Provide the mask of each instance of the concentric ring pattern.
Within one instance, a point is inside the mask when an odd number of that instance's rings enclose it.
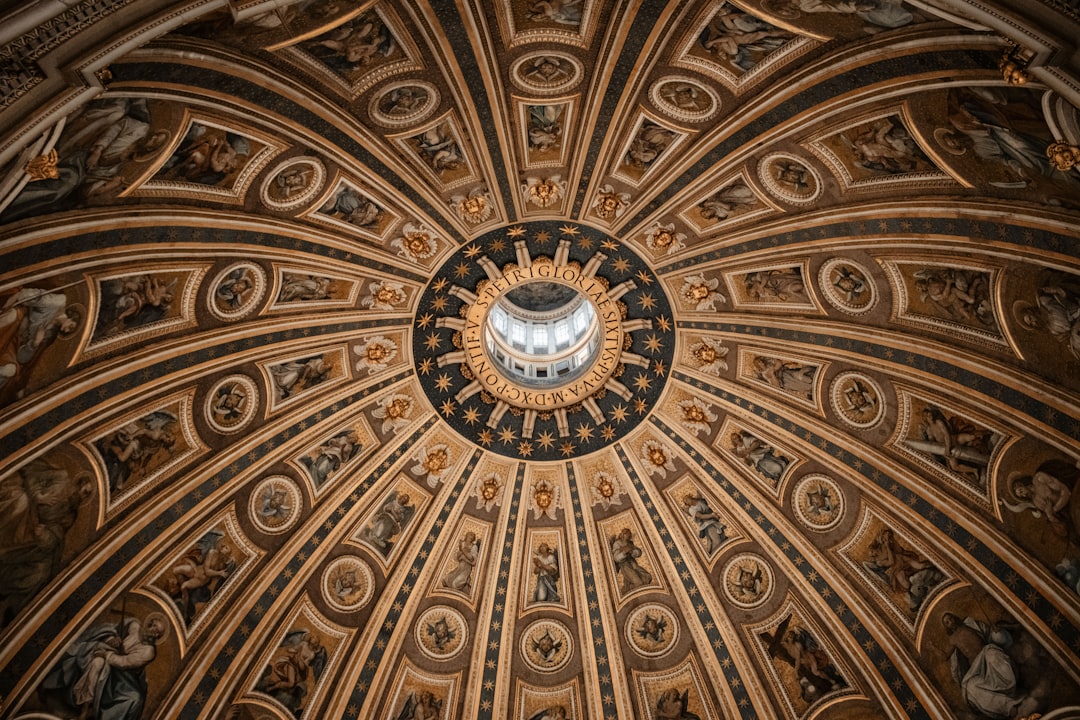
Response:
[[[0,28],[0,718],[35,719],[324,719],[703,720],[919,718],[1080,718],[1080,115],[1079,18],[1074,1],[820,0],[362,0],[84,0],[7,9]],[[533,382],[495,368],[482,330],[492,303],[536,281],[575,289],[596,319],[595,351],[563,379],[553,362]]]

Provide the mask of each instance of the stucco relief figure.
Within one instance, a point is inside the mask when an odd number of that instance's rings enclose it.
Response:
[[[67,717],[77,717],[81,720],[139,720],[142,716],[148,690],[146,669],[155,659],[158,645],[168,637],[168,621],[161,613],[151,612],[142,620],[124,616],[119,623],[102,624],[90,628],[66,649],[60,660],[46,675],[39,688],[39,694],[46,707]]]
[[[450,627],[445,616],[440,616],[431,623],[426,624],[425,631],[433,646],[440,651],[444,651],[448,649],[457,636],[456,632]]]
[[[528,720],[567,720],[568,716],[566,707],[561,705],[556,705],[540,710],[529,717]]]
[[[685,511],[697,529],[698,536],[704,547],[707,554],[711,555],[716,552],[727,538],[726,533],[726,526],[721,519],[710,506],[708,500],[698,493],[688,492],[682,496],[682,504]]]
[[[335,288],[334,281],[330,277],[283,272],[281,280],[281,285],[276,302],[282,303],[304,302],[330,299]]]
[[[883,527],[878,532],[868,547],[862,564],[865,569],[883,581],[894,593],[903,598],[908,610],[913,613],[917,612],[931,592],[945,579],[944,574],[926,557],[918,553],[898,538],[892,528]]]
[[[436,720],[440,717],[443,700],[435,697],[433,693],[426,691],[410,692],[403,709],[396,715],[396,720]]]
[[[656,616],[646,613],[642,619],[640,625],[633,630],[639,637],[652,643],[663,644],[666,639],[666,632],[668,627],[667,620],[661,616]]]
[[[866,277],[859,271],[854,268],[845,265],[841,265],[836,268],[834,277],[832,279],[832,285],[838,293],[842,297],[852,306],[861,306],[864,302],[864,296],[869,293]]]
[[[681,690],[675,688],[668,688],[659,695],[655,709],[655,717],[659,720],[701,720],[699,715],[689,711],[689,688]]]
[[[947,648],[953,678],[960,687],[966,704],[982,718],[997,720],[1026,717],[1032,713],[1046,711],[1055,676],[1051,660],[1045,651],[1028,632],[1018,625],[1009,623],[987,624],[970,616],[963,618],[946,611],[941,620],[947,636]]]
[[[536,584],[533,594],[533,602],[553,602],[557,603],[561,601],[558,589],[558,583],[560,576],[559,560],[557,551],[544,542],[540,542],[532,556],[532,572],[536,577]]]
[[[642,171],[647,170],[674,142],[677,136],[675,132],[646,119],[641,125],[631,142],[623,160],[623,164]]]
[[[94,331],[95,340],[154,323],[169,317],[179,281],[176,277],[169,278],[158,275],[143,274],[105,280],[100,283],[101,303]]]
[[[770,53],[781,47],[789,40],[795,37],[790,31],[778,28],[765,21],[744,12],[726,3],[713,17],[700,35],[699,42],[704,49],[723,58],[742,71],[749,71]]]
[[[245,386],[238,382],[229,382],[218,387],[213,400],[210,406],[214,419],[220,424],[227,427],[238,423],[246,412],[248,399]]]
[[[563,25],[574,26],[579,26],[582,18],[581,5],[582,0],[535,0],[529,4],[525,14],[529,20],[538,21],[548,21]]]
[[[251,140],[240,135],[193,121],[179,147],[163,165],[154,179],[177,180],[208,186],[221,186],[246,163],[252,154]]]
[[[996,331],[998,327],[991,298],[992,286],[990,273],[986,271],[945,268],[927,268],[913,272],[914,283],[920,299],[934,315],[966,325]]]
[[[565,109],[565,105],[531,105],[528,109],[528,145],[530,150],[536,152],[546,152],[561,147],[563,132],[562,120]]]
[[[783,476],[792,461],[778,452],[773,446],[746,431],[737,431],[732,433],[729,438],[729,448],[733,454],[770,481],[777,483]]]
[[[362,537],[373,545],[384,557],[388,556],[394,546],[394,540],[401,534],[412,518],[416,510],[408,494],[400,491],[392,491],[367,525],[361,532]]]
[[[933,167],[908,131],[895,117],[884,117],[841,133],[841,137],[852,153],[855,165],[873,173],[892,175],[929,170]]]
[[[147,477],[155,470],[172,458],[177,441],[176,435],[178,418],[172,412],[159,410],[138,418],[111,432],[94,443],[104,460],[108,476],[110,489],[114,492],[119,492]]]
[[[621,581],[621,591],[625,593],[650,584],[653,580],[651,573],[638,563],[638,558],[642,556],[643,551],[634,542],[631,530],[624,527],[618,534],[610,538],[610,546],[616,571]]]
[[[677,81],[667,81],[659,88],[659,95],[673,107],[677,109],[694,115],[707,112],[714,107],[715,102],[704,89],[692,83]]]
[[[753,302],[808,302],[803,274],[801,267],[791,267],[749,272],[743,278],[743,286],[747,299]]]
[[[391,118],[406,118],[420,112],[430,100],[430,92],[425,88],[416,84],[394,88],[379,99],[378,108],[382,113]]]
[[[321,355],[272,365],[267,368],[274,382],[274,389],[278,399],[285,399],[296,393],[312,388],[330,379],[335,370],[334,362],[327,362],[327,356]]]
[[[36,288],[22,288],[5,299],[0,309],[0,408],[21,397],[25,389],[31,372],[43,352],[58,338],[71,337],[76,332],[81,318],[77,310],[69,305],[65,293]]]
[[[419,156],[435,173],[441,176],[444,172],[457,170],[465,164],[464,154],[448,123],[444,122],[412,138]]]
[[[754,191],[741,179],[737,179],[696,205],[702,218],[709,221],[721,221],[759,207],[761,203]]]
[[[815,383],[818,367],[768,356],[755,355],[751,363],[753,372],[760,380],[773,387],[802,397],[808,400],[812,400],[814,395]]]
[[[158,583],[173,598],[187,624],[191,623],[198,611],[214,597],[237,567],[231,543],[219,529],[208,532],[193,546],[183,556]]]
[[[523,77],[528,80],[546,85],[559,83],[569,80],[577,73],[569,62],[558,57],[542,55],[535,58],[530,62],[523,66],[521,72]]]
[[[256,685],[255,689],[274,698],[298,718],[302,715],[307,699],[326,666],[328,657],[327,651],[318,635],[306,629],[290,631],[274,653]]]
[[[326,484],[333,474],[355,457],[363,450],[363,445],[354,429],[345,429],[325,441],[312,452],[301,457],[301,461],[307,469],[309,476],[317,489]]]
[[[302,47],[321,59],[337,71],[354,71],[375,63],[381,58],[390,57],[399,47],[396,40],[376,12],[368,11],[315,38],[301,43]]]
[[[378,226],[384,216],[384,210],[371,199],[348,186],[341,186],[335,194],[319,209],[319,213],[344,221],[357,227],[368,229]]]
[[[256,507],[256,511],[263,524],[271,528],[275,528],[285,524],[293,515],[293,507],[292,500],[286,486],[282,482],[274,481],[263,486]]]
[[[709,337],[702,336],[699,340],[689,346],[689,353],[694,362],[699,365],[699,370],[706,373],[719,376],[720,372],[728,370],[728,366],[725,358],[729,352],[729,348],[723,346],[721,342]]]
[[[456,564],[446,575],[442,581],[443,586],[452,590],[468,592],[472,589],[472,575],[480,555],[480,542],[474,532],[468,531],[459,541],[454,551],[453,558]]]
[[[847,687],[847,683],[825,650],[811,633],[806,629],[797,625],[792,628],[793,615],[784,619],[773,633],[762,633],[771,657],[794,668],[799,686],[799,696],[806,704],[812,704],[829,693]]]
[[[1071,464],[1063,460],[1049,460],[1040,464],[1033,474],[1015,474],[1009,478],[1008,486],[1011,493],[1019,502],[1011,503],[1007,500],[1001,501],[1010,510],[1017,513],[1030,512],[1032,516],[1043,522],[1049,530],[1060,537],[1076,537],[1080,513],[1074,493],[1076,484],[1080,477],[1080,464]]]
[[[989,429],[979,427],[970,421],[956,414],[946,415],[943,410],[934,405],[927,405],[922,411],[920,421],[906,444],[915,449],[932,455],[936,461],[977,487],[983,487],[986,483],[985,473],[994,447],[1000,440],[999,436]]]
[[[225,276],[214,290],[214,301],[220,309],[226,312],[236,312],[247,302],[252,293],[258,286],[258,280],[254,277],[252,268],[242,266],[233,270]]]
[[[1073,359],[1080,360],[1080,279],[1062,274],[1051,278],[1050,282],[1037,289],[1035,303],[1019,302],[1014,306],[1016,315],[1024,327],[1030,330],[1045,332],[1066,348]]]
[[[124,172],[131,162],[148,162],[164,148],[171,136],[167,130],[151,131],[150,114],[144,98],[109,98],[90,101],[67,125],[57,146],[58,158],[56,177],[30,183],[4,211],[0,219],[9,222],[50,212],[71,209],[99,197],[111,196],[127,187],[134,179],[125,177]]]
[[[914,17],[903,5],[902,0],[778,0],[774,2],[766,2],[766,7],[777,12],[784,17],[795,18],[800,13],[855,15],[867,23],[864,27],[865,32],[880,32],[881,28],[888,29],[901,27],[913,23]]]
[[[0,481],[0,578],[0,627],[7,626],[22,609],[59,572],[67,535],[84,507],[88,507],[94,492],[94,485],[90,476],[82,475],[73,478],[68,471],[39,458]]]

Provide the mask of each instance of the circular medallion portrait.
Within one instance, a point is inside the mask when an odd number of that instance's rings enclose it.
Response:
[[[417,645],[423,653],[436,660],[446,660],[458,654],[467,643],[468,635],[468,627],[463,616],[455,609],[444,606],[436,606],[427,610],[419,618],[413,631]]]
[[[580,82],[583,76],[583,66],[577,59],[567,54],[555,52],[543,52],[525,56],[514,63],[511,68],[510,75],[512,82],[520,89],[543,95],[557,94],[570,90]]]
[[[839,374],[831,382],[829,395],[832,409],[843,422],[856,429],[867,429],[879,423],[884,416],[885,410],[884,395],[877,383],[865,374],[853,371]]]
[[[291,528],[299,518],[302,506],[302,497],[299,489],[293,481],[286,476],[271,476],[260,482],[251,496],[249,503],[250,517],[258,529],[265,533],[276,534],[285,532]]]
[[[679,623],[674,613],[665,606],[657,604],[648,604],[637,608],[629,615],[625,627],[626,637],[634,651],[643,656],[651,658],[663,655],[674,647],[679,637]]]
[[[758,166],[758,176],[768,191],[780,200],[799,205],[810,203],[820,195],[822,190],[822,182],[816,171],[795,156],[784,154],[772,154],[762,159]]]
[[[806,526],[816,531],[826,531],[835,527],[842,518],[845,506],[844,497],[837,483],[829,477],[819,474],[810,474],[799,480],[792,493],[792,503],[797,519]]]
[[[440,103],[440,95],[436,87],[431,83],[415,80],[392,83],[373,97],[369,106],[369,114],[377,124],[390,128],[404,127],[421,122],[433,113]]]
[[[538,671],[547,673],[556,671],[567,665],[573,654],[573,643],[567,628],[560,622],[548,619],[543,619],[532,623],[526,629],[521,638],[521,654],[530,667]]]
[[[283,211],[293,210],[304,205],[316,196],[322,189],[326,176],[326,168],[319,159],[312,157],[300,157],[286,160],[275,168],[268,176],[261,189],[261,199],[265,206],[271,209]]]
[[[655,274],[628,246],[598,231],[551,222],[536,222],[488,233],[453,254],[436,274],[421,299],[413,327],[413,357],[425,393],[447,423],[467,439],[503,456],[539,461],[578,457],[611,445],[639,424],[657,401],[672,367],[674,328],[670,304]]]
[[[239,431],[249,424],[258,410],[260,397],[255,382],[245,375],[232,375],[217,382],[212,388],[206,399],[204,409],[205,417],[209,425],[216,431],[223,434],[231,434]]]
[[[650,88],[650,98],[654,105],[665,114],[674,119],[686,122],[701,122],[711,119],[720,108],[720,102],[716,93],[696,80],[678,75],[661,79]]]
[[[876,287],[869,273],[863,266],[844,258],[831,258],[823,264],[819,272],[819,284],[823,294],[828,303],[845,314],[858,315],[867,312],[873,308],[877,299]]]
[[[254,310],[261,300],[267,288],[267,278],[262,268],[253,263],[245,262],[232,265],[220,272],[212,281],[210,294],[207,300],[210,313],[221,320],[230,321],[240,319]]]
[[[747,609],[758,607],[770,597],[774,586],[774,578],[770,565],[761,557],[752,553],[742,553],[734,557],[727,563],[722,571],[723,589],[726,596],[736,606]]]
[[[354,611],[366,605],[373,595],[374,587],[374,576],[369,566],[359,557],[347,555],[333,560],[323,572],[321,586],[324,599],[333,608],[343,612]]]

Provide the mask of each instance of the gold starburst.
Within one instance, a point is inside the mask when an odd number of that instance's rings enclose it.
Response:
[[[612,239],[608,238],[601,242],[601,247],[606,250],[611,251],[615,251],[618,247],[618,243]]]
[[[469,258],[473,258],[482,253],[480,246],[474,244],[469,246],[465,250],[464,255]]]
[[[468,264],[462,262],[458,264],[455,268],[455,273],[457,277],[462,278],[466,277],[469,273],[470,269]]]
[[[666,372],[666,365],[663,361],[659,360],[654,360],[653,371],[655,376],[663,376]]]
[[[574,453],[575,447],[572,442],[564,442],[560,445],[560,449],[564,457],[569,457]]]
[[[480,432],[478,436],[478,442],[485,447],[490,447],[493,441],[493,435],[491,430],[486,428]]]
[[[575,433],[580,441],[587,442],[593,438],[593,428],[582,423],[580,423]]]
[[[540,446],[545,449],[549,449],[554,446],[554,435],[549,431],[544,431],[539,435],[538,440]]]
[[[434,367],[434,361],[432,357],[428,357],[423,359],[418,369],[422,375],[427,375],[431,372]]]
[[[505,241],[501,239],[496,239],[491,242],[490,247],[491,252],[500,252],[505,249],[506,245]]]
[[[647,402],[643,399],[635,399],[634,403],[634,407],[635,411],[639,414],[644,414],[647,410]]]
[[[650,333],[646,340],[646,347],[651,354],[659,351],[663,347],[663,343],[661,339],[653,333]]]
[[[612,416],[614,420],[620,423],[625,422],[628,416],[628,408],[621,403],[612,409]]]
[[[533,450],[531,442],[527,441],[521,441],[518,446],[518,453],[523,457],[527,457],[531,456]]]
[[[446,373],[442,373],[438,378],[435,384],[438,389],[442,392],[447,392],[451,385],[451,379]]]
[[[465,410],[463,417],[466,423],[471,426],[477,422],[479,418],[479,410],[474,407],[470,407]]]
[[[605,425],[602,431],[602,435],[605,441],[611,441],[616,434],[616,430],[610,425]]]
[[[627,272],[630,266],[630,262],[625,258],[621,256],[613,260],[613,266],[617,271],[622,272]]]
[[[432,287],[436,292],[440,292],[449,284],[449,280],[444,277],[440,277],[433,283]]]
[[[591,249],[593,245],[593,240],[585,236],[579,237],[578,244],[580,248],[587,249]]]
[[[448,417],[452,417],[454,414],[456,409],[456,405],[452,400],[447,399],[441,405],[440,409],[443,414]]]
[[[425,341],[425,346],[430,350],[437,350],[441,345],[441,338],[438,333],[432,332],[427,337]]]
[[[430,313],[426,313],[417,319],[417,326],[421,329],[427,329],[431,324],[434,320],[434,315]]]
[[[536,236],[536,241],[541,244],[543,244],[549,241],[551,236],[547,231],[539,231]]]
[[[661,331],[666,332],[671,331],[671,321],[662,315],[654,319],[656,324]]]
[[[565,225],[560,228],[560,232],[564,234],[573,236],[579,234],[579,229],[575,226],[569,225]]]
[[[636,275],[636,276],[644,285],[648,286],[652,284],[653,280],[651,276],[644,270],[639,270]]]
[[[642,374],[638,374],[635,379],[633,384],[635,385],[637,389],[643,392],[648,391],[651,387],[651,379]]]
[[[507,233],[510,238],[515,238],[523,236],[526,232],[524,226],[516,226],[508,229]]]
[[[499,440],[504,444],[511,444],[516,438],[516,434],[512,428],[507,426],[505,426],[499,430]]]
[[[651,310],[656,304],[656,299],[649,293],[642,293],[638,299],[639,306],[644,310]]]
[[[432,306],[435,310],[440,312],[444,311],[447,305],[448,297],[439,295],[432,302]]]

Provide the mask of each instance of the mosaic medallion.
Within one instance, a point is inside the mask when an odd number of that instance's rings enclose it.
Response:
[[[206,420],[213,429],[222,434],[230,434],[242,430],[253,418],[258,410],[260,395],[253,380],[245,375],[232,375],[221,380],[215,384],[206,398],[204,410]]]
[[[758,168],[758,176],[770,193],[782,200],[798,205],[810,203],[821,194],[823,186],[819,177],[813,169],[794,156],[783,154],[773,154],[761,159]]]
[[[511,68],[510,75],[512,82],[520,89],[543,95],[550,95],[565,92],[576,86],[581,80],[584,74],[581,62],[569,54],[553,52],[544,52],[526,56],[515,62]]]
[[[436,660],[446,660],[458,654],[466,645],[468,637],[468,627],[463,616],[455,609],[445,606],[435,606],[424,612],[419,618],[414,629],[414,634],[417,645],[423,653]]]
[[[251,497],[249,503],[250,518],[258,529],[265,533],[276,534],[285,532],[291,528],[299,518],[302,505],[301,493],[293,480],[285,476],[270,476],[259,483]]]
[[[680,627],[676,616],[665,606],[657,604],[648,604],[635,609],[628,618],[625,627],[625,632],[631,648],[644,657],[657,657],[663,655],[673,648],[678,640]]]
[[[742,553],[732,558],[725,566],[722,572],[724,594],[731,602],[739,607],[748,609],[762,605],[771,595],[774,585],[774,580],[771,568],[763,558],[753,553]]]
[[[357,556],[347,555],[336,559],[327,567],[322,576],[322,591],[324,599],[333,608],[344,612],[356,610],[366,605],[373,595],[374,587],[374,578],[371,568]]]
[[[866,429],[874,426],[884,417],[885,411],[884,395],[877,383],[865,374],[851,371],[839,374],[831,382],[829,395],[832,409],[842,421],[857,429]]]
[[[655,83],[650,89],[649,95],[652,102],[668,116],[680,121],[701,122],[711,119],[720,108],[720,102],[715,92],[692,78],[680,76],[669,76]]]
[[[292,158],[282,163],[269,174],[261,189],[260,199],[266,207],[275,210],[292,210],[303,206],[322,190],[326,175],[326,168],[319,159],[312,157]]]
[[[230,266],[218,274],[210,285],[211,289],[207,302],[208,308],[215,317],[228,321],[239,319],[252,311],[263,297],[267,287],[267,279],[264,271],[253,263],[245,262]]]
[[[792,502],[796,516],[801,523],[816,531],[826,531],[836,526],[842,518],[844,511],[844,497],[835,481],[825,475],[811,474],[800,479],[793,491]]]
[[[440,95],[436,87],[430,83],[416,80],[410,80],[391,84],[373,97],[369,105],[370,116],[380,125],[392,128],[413,125],[426,119],[439,105]]]
[[[530,624],[522,635],[520,648],[522,656],[530,667],[540,672],[554,672],[565,666],[573,655],[573,643],[570,633],[563,624],[555,620],[543,619]]]
[[[463,247],[445,263],[421,297],[411,340],[415,365],[426,394],[450,426],[472,442],[508,457],[546,461],[581,456],[614,443],[642,421],[658,398],[671,369],[674,346],[674,327],[670,305],[654,273],[629,247],[598,231],[550,222],[537,222],[492,232]]]
[[[819,272],[819,285],[826,300],[835,308],[847,314],[857,315],[867,312],[873,308],[877,299],[876,287],[868,271],[860,265],[844,258],[831,258],[823,264]]]

